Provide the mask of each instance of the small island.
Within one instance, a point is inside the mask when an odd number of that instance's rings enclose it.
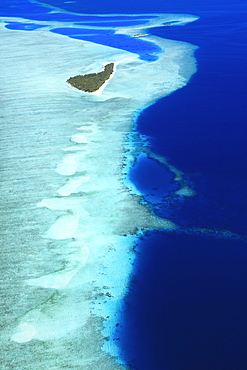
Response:
[[[105,64],[104,70],[100,72],[83,75],[78,75],[74,77],[70,77],[67,81],[70,85],[77,89],[81,90],[85,92],[91,92],[89,93],[95,92],[109,79],[111,75],[114,71],[114,63],[110,63],[106,65]]]
[[[140,37],[147,36],[150,34],[137,34],[133,35],[133,37]]]

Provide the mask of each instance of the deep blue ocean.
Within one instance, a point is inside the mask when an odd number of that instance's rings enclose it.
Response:
[[[171,164],[183,172],[186,180],[197,195],[190,197],[174,195],[175,186],[172,173],[153,159],[141,158],[130,172],[130,178],[142,193],[144,201],[152,205],[153,211],[160,216],[171,220],[179,226],[178,231],[168,232],[151,231],[140,238],[136,246],[136,259],[127,294],[122,303],[122,309],[115,335],[122,358],[130,369],[147,370],[247,370],[247,245],[246,240],[247,218],[247,173],[247,6],[246,1],[220,0],[210,0],[199,3],[195,0],[165,1],[136,1],[104,0],[64,2],[59,0],[47,0],[46,3],[75,13],[101,14],[181,13],[199,16],[199,20],[183,27],[162,27],[149,30],[152,34],[169,39],[189,42],[200,47],[195,53],[198,69],[187,86],[160,100],[142,112],[138,119],[136,129],[146,140],[152,152],[167,158]],[[159,52],[150,46],[147,53],[139,56],[152,62],[152,53]],[[40,12],[38,16],[29,19],[42,19]],[[21,27],[9,24],[9,28]],[[102,37],[99,32],[95,39]],[[124,21],[124,17],[120,17],[119,21]],[[136,44],[129,48],[137,48]]]
[[[196,196],[184,198],[169,195],[170,189],[167,185],[162,202],[156,196],[160,190],[158,181],[150,187],[146,187],[145,199],[152,202],[156,213],[179,224],[183,232],[168,234],[153,232],[143,238],[137,245],[138,255],[128,294],[123,304],[122,325],[118,331],[123,356],[133,369],[150,370],[222,370],[247,369],[246,349],[247,345],[247,272],[246,268],[247,254],[246,234],[247,224],[246,216],[247,206],[246,185],[247,147],[246,142],[247,98],[247,52],[247,6],[220,2],[199,7],[188,1],[179,9],[175,6],[174,11],[185,11],[200,16],[200,20],[181,28],[177,27],[152,29],[151,33],[162,37],[189,42],[199,46],[196,55],[198,70],[186,87],[159,101],[144,111],[138,119],[138,131],[147,137],[152,151],[167,158],[171,163],[182,171],[190,185],[196,191]],[[193,228],[213,229],[215,234],[194,235]],[[142,174],[142,185],[133,171],[132,177],[140,190],[145,189],[145,179]],[[220,229],[236,233],[236,237],[220,238]],[[147,176],[152,176],[152,170],[146,172]],[[136,170],[140,168],[137,163]]]

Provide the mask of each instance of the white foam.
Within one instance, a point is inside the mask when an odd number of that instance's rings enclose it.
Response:
[[[22,322],[17,328],[16,332],[12,335],[11,339],[16,342],[21,343],[23,343],[28,342],[34,338],[36,334],[36,330],[35,326],[30,323]]]
[[[85,200],[82,198],[71,198],[67,199],[63,198],[57,198],[53,197],[55,198],[45,199],[43,200],[37,204],[37,207],[43,207],[47,208],[51,210],[63,210],[78,209],[78,205],[79,207]]]
[[[70,283],[72,279],[85,264],[89,257],[90,251],[88,247],[84,246],[76,253],[73,253],[65,267],[60,271],[50,274],[42,276],[38,278],[26,280],[26,283],[33,286],[39,286],[44,288],[59,289],[63,289]]]
[[[25,315],[22,322],[18,325],[11,337],[12,340],[18,343],[26,343],[34,339],[42,341],[49,341],[59,339],[74,331],[79,326],[85,325],[88,318],[87,311],[88,313],[88,302],[84,301],[82,307],[72,300],[62,296],[54,297],[54,302],[48,302],[43,305],[42,309],[34,309]],[[56,304],[56,311],[52,308]],[[67,306],[67,310],[64,309],[64,305]],[[45,353],[41,353],[41,356],[45,356]]]
[[[65,157],[64,156],[63,162],[58,165],[56,169],[56,172],[62,175],[66,176],[73,175],[76,171],[78,167],[78,164],[76,160],[77,156],[73,155],[69,155]]]
[[[59,188],[57,191],[60,195],[64,196],[68,196],[79,191],[80,191],[80,189],[81,185],[89,181],[90,177],[91,176],[81,176],[74,179],[68,180],[66,184]]]
[[[61,240],[62,239],[67,239],[71,238],[76,235],[75,234],[78,228],[78,222],[79,220],[78,215],[70,214],[66,215],[64,215],[57,218],[56,222],[50,227],[47,233],[48,238]]]
[[[84,136],[86,135],[80,134],[74,134],[76,135],[72,135],[71,140],[77,143],[88,143],[88,141],[86,137]]]

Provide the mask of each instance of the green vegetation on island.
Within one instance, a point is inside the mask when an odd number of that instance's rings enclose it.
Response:
[[[70,77],[67,81],[70,85],[80,90],[87,92],[94,92],[98,90],[110,77],[114,70],[114,63],[110,63],[106,65],[105,64],[104,70],[100,72],[96,73],[89,74],[83,75],[79,75],[74,77]]]

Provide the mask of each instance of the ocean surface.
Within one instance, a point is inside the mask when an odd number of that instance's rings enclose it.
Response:
[[[161,100],[141,113],[137,129],[142,135],[146,135],[152,151],[165,157],[184,173],[196,195],[188,198],[168,194],[170,189],[163,180],[163,199],[159,200],[161,188],[156,170],[146,167],[146,176],[141,176],[142,183],[132,175],[133,179],[140,190],[145,191],[144,198],[153,204],[153,210],[162,217],[166,217],[178,224],[186,233],[168,235],[152,232],[137,244],[138,255],[130,287],[130,292],[124,300],[121,327],[118,331],[122,345],[123,356],[135,369],[245,369],[247,365],[246,353],[247,335],[246,262],[247,198],[245,189],[247,184],[246,167],[247,162],[246,129],[247,108],[245,103],[247,90],[246,61],[246,5],[227,7],[224,3],[193,12],[201,19],[183,28],[158,28],[150,30],[152,34],[171,39],[187,41],[199,46],[196,55],[198,70],[186,87]],[[198,236],[191,230],[196,228],[211,229],[211,233]],[[150,190],[147,185],[154,174],[157,179]]]
[[[49,26],[51,33],[62,35],[75,40],[84,40],[138,54],[141,60],[151,64],[159,58],[161,51],[159,45],[145,40],[115,33],[115,28],[143,24],[154,21],[158,13],[190,14],[200,19],[185,25],[177,25],[150,28],[148,33],[166,39],[186,42],[199,47],[194,51],[198,70],[183,87],[158,100],[140,112],[136,120],[134,132],[137,143],[134,161],[126,176],[132,187],[132,191],[140,196],[140,203],[148,207],[153,214],[176,225],[176,229],[139,231],[139,237],[134,242],[133,266],[129,277],[125,296],[121,300],[116,325],[108,339],[117,346],[119,361],[129,369],[146,370],[245,370],[247,366],[246,348],[247,344],[247,245],[246,241],[247,181],[246,169],[247,163],[246,127],[247,111],[247,56],[246,52],[247,36],[247,5],[243,2],[212,0],[199,4],[194,0],[172,2],[168,1],[139,2],[99,1],[90,2],[49,0],[41,3],[18,2],[7,0],[0,8],[1,16],[16,17],[4,25],[7,29],[15,31],[30,31]],[[44,3],[59,8],[59,13],[49,13]],[[187,192],[180,192],[181,183],[175,178],[178,171],[182,178],[182,183]],[[28,24],[16,18],[30,19]],[[102,22],[99,15],[107,14]],[[135,148],[135,139],[130,145]],[[65,28],[66,21],[71,23]]]
[[[199,20],[181,29],[177,27],[152,29],[151,33],[162,37],[189,42],[199,46],[196,55],[198,70],[187,86],[165,98],[143,111],[138,119],[137,131],[146,136],[152,151],[167,158],[171,164],[182,170],[196,195],[192,197],[182,197],[169,194],[170,188],[164,180],[161,188],[157,170],[146,167],[146,179],[142,174],[141,180],[132,175],[137,187],[144,192],[144,198],[152,204],[156,213],[175,222],[185,233],[169,235],[154,232],[147,235],[137,245],[138,256],[130,286],[130,291],[124,301],[121,327],[118,331],[123,356],[133,369],[206,369],[243,369],[247,368],[246,349],[247,340],[246,257],[247,204],[246,187],[247,183],[246,166],[247,162],[246,127],[247,107],[245,103],[247,90],[246,64],[246,21],[247,9],[245,4],[211,4],[207,3],[203,9],[194,9],[193,14],[201,16]],[[151,176],[157,179],[151,188],[147,186]],[[203,228],[200,236],[190,229]],[[185,3],[192,10],[193,6],[190,1]],[[163,199],[159,198],[163,187]]]

